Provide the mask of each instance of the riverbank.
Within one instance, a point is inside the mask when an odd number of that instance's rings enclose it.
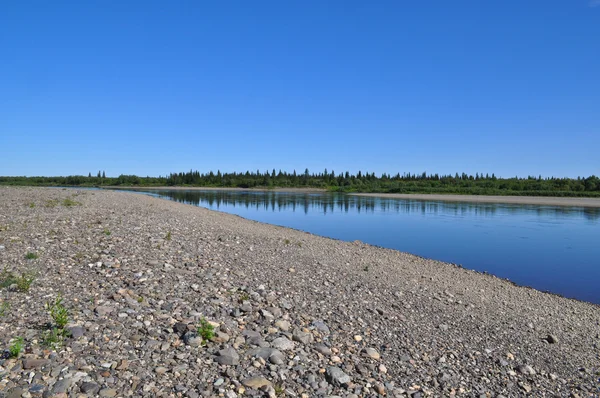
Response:
[[[522,196],[496,196],[474,195],[427,194],[396,194],[374,193],[354,193],[351,195],[397,199],[421,200],[460,202],[485,203],[526,204],[537,205],[559,206],[580,207],[592,207],[596,208],[600,207],[600,198],[552,197]]]
[[[600,342],[600,307],[548,294],[448,264],[357,242],[342,242],[179,203],[124,192],[0,187],[0,266],[15,274],[34,270],[38,275],[27,293],[3,288],[1,297],[6,309],[0,320],[0,344],[8,348],[11,337],[22,336],[26,349],[15,359],[0,360],[0,392],[21,396],[25,391],[108,396],[278,396],[387,396],[402,397],[449,396],[591,396],[598,393],[598,349]],[[53,321],[43,306],[61,293],[68,312],[71,336],[52,350],[44,346],[46,323]],[[215,324],[214,335],[204,342],[193,333],[204,318]]]
[[[226,187],[194,187],[172,186],[144,187],[134,187],[112,186],[103,186],[99,188],[105,189],[126,190],[139,190],[143,191],[152,190],[168,190],[211,191],[246,191],[269,192],[280,192],[303,193],[326,193],[330,191],[325,189],[315,188],[270,188],[262,187],[248,188]]]

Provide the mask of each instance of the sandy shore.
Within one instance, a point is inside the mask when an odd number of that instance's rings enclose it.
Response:
[[[7,350],[21,336],[24,348],[15,357],[0,359],[0,396],[102,396],[205,397],[284,396],[308,398],[317,396],[362,397],[590,397],[599,394],[600,307],[517,286],[507,281],[444,263],[357,242],[344,242],[153,197],[119,191],[0,187],[0,270],[6,268],[0,290],[0,347]],[[65,336],[51,337],[57,326],[44,304],[55,300],[60,292],[69,315]],[[33,272],[37,276],[28,290],[5,280]]]
[[[526,204],[556,206],[585,207],[600,207],[600,198],[584,198],[562,197],[546,197],[524,196],[495,196],[473,195],[417,194],[391,194],[369,193],[356,193],[352,195],[362,196],[403,199],[424,200],[442,201],[463,202],[486,203]]]

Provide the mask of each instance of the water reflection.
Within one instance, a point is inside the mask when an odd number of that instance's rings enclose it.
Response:
[[[541,217],[582,217],[593,222],[598,222],[600,218],[600,208],[589,208],[554,206],[502,204],[413,200],[370,197],[339,194],[301,193],[242,191],[192,191],[176,190],[170,191],[148,190],[156,195],[180,202],[214,209],[242,207],[265,211],[300,211],[306,214],[311,213],[320,213],[325,214],[338,212],[349,213],[373,213],[378,212],[393,213],[449,214],[467,216],[475,216],[490,217],[500,214],[534,213]]]

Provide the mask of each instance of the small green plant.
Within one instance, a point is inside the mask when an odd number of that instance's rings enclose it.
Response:
[[[30,208],[34,208],[35,207],[35,203],[34,202],[30,202],[29,205]]]
[[[285,391],[283,384],[279,384],[275,384],[274,389],[276,395],[279,396],[283,395]]]
[[[245,292],[241,294],[239,300],[241,302],[248,301],[250,298],[249,294]]]
[[[58,201],[56,200],[47,200],[45,203],[45,207],[50,208],[56,207],[58,205]]]
[[[36,253],[30,252],[28,252],[25,257],[26,259],[30,260],[34,260],[39,258],[39,257]]]
[[[25,292],[29,291],[31,285],[36,278],[35,274],[31,273],[22,273],[19,277],[11,272],[5,267],[0,275],[0,288],[7,288],[13,285],[16,285],[17,290],[21,292]]]
[[[82,204],[81,203],[73,200],[69,198],[67,198],[63,200],[62,205],[66,207],[78,206]]]
[[[171,241],[172,237],[170,230],[166,235],[165,238],[165,240],[170,241]]]
[[[63,330],[55,327],[45,331],[42,335],[41,342],[42,346],[50,348],[55,349],[61,346],[63,342],[66,332]]]
[[[138,303],[142,303],[144,300],[145,299],[141,296],[137,298]]]
[[[290,244],[290,240],[289,239],[285,239],[284,242],[287,246],[288,245]]]
[[[8,312],[10,307],[10,305],[7,301],[3,301],[0,305],[0,317],[1,317],[5,316]]]
[[[204,318],[203,317],[200,321],[200,325],[198,328],[198,333],[202,338],[204,343],[214,337],[214,327]]]
[[[30,288],[31,285],[36,278],[35,274],[29,273],[23,273],[21,276],[16,279],[17,290],[21,292],[28,292]]]
[[[111,234],[111,233],[106,227],[103,231],[103,232],[106,236],[110,236]]]
[[[55,324],[58,328],[62,330],[67,324],[69,320],[68,310],[66,308],[63,304],[63,300],[60,294],[59,294],[53,303],[48,301],[46,304],[46,309],[52,318]]]
[[[9,347],[9,356],[13,358],[17,358],[20,354],[22,351],[24,347],[24,341],[22,337],[15,337]]]

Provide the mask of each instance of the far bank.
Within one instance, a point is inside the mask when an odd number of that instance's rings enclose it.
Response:
[[[350,195],[370,197],[376,197],[394,199],[425,200],[438,201],[461,202],[485,203],[525,204],[538,205],[580,207],[585,207],[600,208],[600,199],[594,198],[566,197],[548,197],[526,196],[497,196],[475,195],[430,194],[397,194],[375,193],[354,193]]]

